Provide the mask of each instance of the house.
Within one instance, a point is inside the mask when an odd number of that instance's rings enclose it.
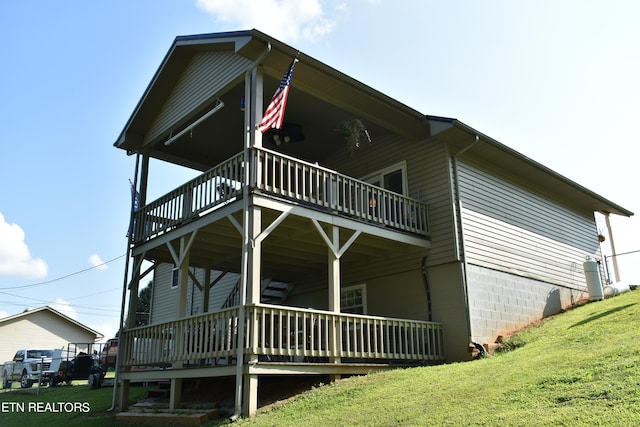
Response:
[[[236,414],[251,415],[256,411],[259,379],[272,375],[349,375],[396,367],[470,360],[469,344],[483,344],[588,296],[583,263],[587,257],[602,259],[593,212],[630,216],[630,212],[455,119],[427,116],[256,30],[177,37],[114,145],[136,157],[136,200],[130,236],[133,275],[129,285],[129,320],[135,309],[140,280],[153,270],[154,283],[149,326],[124,325],[120,340],[121,408],[125,409],[130,381],[170,379],[170,407],[179,407],[183,380],[190,378],[235,377]],[[151,159],[198,171],[198,176],[154,200],[147,200]],[[282,129],[259,132],[257,123],[296,54],[299,60],[295,67]]]
[[[42,307],[0,319],[0,339],[2,343],[0,350],[0,363],[12,360],[17,350],[27,348],[40,348],[49,349],[66,347],[70,343],[92,343],[104,337],[102,334],[86,326],[48,306]]]

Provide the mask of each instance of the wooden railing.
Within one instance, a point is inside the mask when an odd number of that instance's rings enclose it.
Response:
[[[248,307],[249,324],[253,327],[250,339],[250,353],[271,356],[287,356],[287,360],[306,361],[322,361],[322,358],[334,358],[429,361],[434,360],[444,360],[443,329],[441,324],[432,322],[330,312],[260,304]]]
[[[421,361],[444,361],[443,329],[442,324],[432,322],[359,315],[261,304],[246,306],[245,324],[247,333],[244,343],[244,354],[264,356],[264,362],[329,362],[344,358],[381,363],[394,360]],[[121,365],[125,367],[138,366],[166,366],[177,363],[198,360],[212,360],[236,355],[238,343],[238,323],[239,307],[200,315],[161,324],[141,327],[123,331],[121,342],[123,346]]]
[[[130,238],[132,242],[140,242],[164,233],[175,227],[204,213],[219,206],[230,202],[242,195],[243,171],[243,153],[239,153],[226,161],[152,202],[135,211]]]
[[[262,148],[251,150],[252,176],[252,184],[254,188],[348,215],[363,221],[384,225],[397,229],[427,236],[429,233],[428,226],[427,207],[424,203],[319,166],[269,150]]]
[[[354,218],[360,221],[386,226],[395,229],[425,236],[429,236],[427,207],[424,203],[319,166],[262,148],[252,148],[249,153],[251,191],[258,191],[297,201],[304,204]],[[132,242],[141,242],[165,232],[241,196],[244,183],[243,154],[239,153],[235,156],[138,210],[134,214],[133,231],[130,237]]]
[[[214,359],[237,355],[237,332],[239,307],[233,308],[154,325],[145,326],[123,331],[120,341],[122,348],[120,355],[121,359],[121,366],[167,366],[177,362],[183,362],[189,360]]]

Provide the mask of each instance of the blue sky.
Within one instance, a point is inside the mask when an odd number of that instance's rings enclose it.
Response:
[[[0,75],[0,184],[0,317],[49,304],[109,337],[117,331],[126,249],[126,234],[134,160],[112,146],[175,37],[181,35],[256,28],[426,114],[457,118],[465,123],[634,212],[640,212],[638,166],[640,134],[637,127],[640,100],[639,1],[478,1],[302,0],[113,0],[108,2],[20,0],[0,2],[0,36],[3,41]],[[640,219],[611,217],[617,253],[640,250]],[[187,174],[167,173],[163,165],[152,164],[150,197],[158,196],[184,180]],[[640,284],[640,253],[618,257],[623,281]],[[604,220],[598,216],[598,226],[606,233]],[[605,254],[611,253],[608,240],[603,246]]]

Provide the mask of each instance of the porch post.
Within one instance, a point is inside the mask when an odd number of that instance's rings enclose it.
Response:
[[[178,280],[179,296],[177,312],[177,318],[179,319],[185,317],[186,313],[187,297],[188,280],[189,258],[189,250],[185,248],[185,236],[180,238],[180,263],[176,266],[178,269]]]
[[[142,154],[142,164],[140,182],[139,202],[139,206],[141,207],[146,205],[147,193],[148,182],[149,162],[149,154]]]
[[[328,251],[329,281],[329,310],[336,313],[340,313],[340,291],[341,283],[340,258],[334,248],[339,248],[339,228],[336,226],[332,226],[332,239],[333,247],[329,247]]]
[[[256,206],[252,206],[250,209],[250,234],[249,238],[250,246],[249,252],[250,272],[250,286],[248,290],[248,304],[260,304],[261,282],[261,245],[262,239],[259,237],[262,230],[262,211],[260,207]]]
[[[205,273],[202,293],[203,297],[203,313],[207,313],[209,310],[209,301],[211,284],[210,281],[211,272],[211,268],[207,267],[205,270]]]
[[[340,257],[336,248],[339,248],[339,228],[334,225],[331,226],[332,238],[332,245],[328,250],[328,263],[329,269],[328,273],[329,281],[329,311],[336,313],[340,313],[340,292],[341,284]],[[333,322],[333,329],[331,332],[332,353],[338,353],[342,342],[341,333],[341,326],[340,322]],[[341,360],[340,357],[330,357],[330,363],[339,364]],[[332,375],[330,380],[334,381],[340,379],[340,375]]]

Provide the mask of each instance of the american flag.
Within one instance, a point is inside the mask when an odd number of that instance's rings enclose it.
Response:
[[[284,75],[265,112],[258,128],[263,133],[271,128],[280,129],[282,126],[287,99],[295,64],[299,59],[294,58],[288,70]]]

